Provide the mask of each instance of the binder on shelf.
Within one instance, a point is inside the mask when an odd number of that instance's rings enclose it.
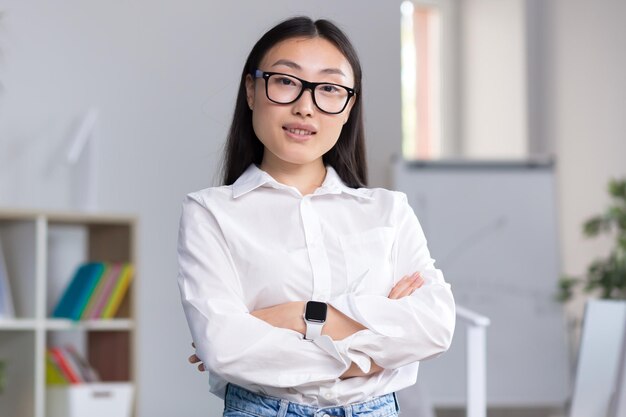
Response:
[[[1,240],[0,241],[0,319],[10,319],[15,317],[15,313],[14,308],[8,274],[4,255]]]
[[[100,377],[93,367],[80,355],[74,347],[70,345],[51,347],[46,350],[46,378],[47,384],[54,385],[59,385],[100,382]]]
[[[77,367],[81,376],[83,381],[88,383],[95,382],[99,382],[100,380],[99,374],[97,372],[76,350],[73,346],[67,345],[62,349]]]
[[[109,280],[114,280],[116,275],[119,274],[120,264],[112,264],[107,266],[102,276],[92,294],[87,305],[83,311],[81,315],[81,320],[90,319],[94,319],[99,317],[94,314],[98,303],[104,293],[104,289],[108,284]]]
[[[129,264],[125,264],[123,267],[121,272],[118,277],[117,282],[102,314],[102,317],[108,319],[113,318],[117,312],[126,293],[133,275],[133,267]]]
[[[60,368],[52,354],[49,350],[46,353],[46,385],[66,385],[70,383]]]
[[[53,317],[67,318],[79,320],[82,312],[93,290],[101,276],[104,269],[104,263],[91,262],[81,265],[78,269],[53,312]]]
[[[114,288],[122,268],[122,264],[115,264],[111,273],[107,278],[103,285],[102,291],[98,294],[98,298],[94,300],[95,304],[94,308],[91,314],[90,318],[94,319],[101,318],[104,310],[106,306],[108,300]]]
[[[76,369],[74,369],[72,365],[60,348],[54,347],[49,349],[51,355],[55,363],[58,367],[62,373],[64,377],[69,383],[73,384],[81,382],[81,378]]]
[[[80,293],[75,306],[72,314],[72,318],[76,320],[80,320],[82,314],[92,295],[94,290],[98,283],[101,279],[107,268],[105,264],[101,263],[94,263],[93,270],[89,276],[85,285],[84,291]]]

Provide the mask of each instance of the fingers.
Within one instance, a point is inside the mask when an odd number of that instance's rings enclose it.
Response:
[[[420,274],[416,271],[413,275],[405,276],[394,285],[387,298],[394,299],[402,298],[401,297],[411,285]]]
[[[420,288],[424,285],[425,281],[420,275],[416,281],[415,281],[414,285],[416,289],[419,288]]]
[[[419,288],[423,285],[425,281],[421,276],[419,272],[415,272],[414,274],[404,277],[394,285],[387,298],[394,299],[399,299],[412,294],[415,290]]]
[[[190,356],[189,355],[188,361],[193,364],[200,362],[197,367],[200,372],[204,372],[206,369],[204,365],[198,357],[194,354]],[[195,345],[192,341],[192,346],[195,350]]]
[[[198,370],[202,372],[206,370],[205,366],[204,365],[198,357],[194,354],[189,357],[188,360],[190,363],[194,364],[199,362],[198,367],[197,365]]]

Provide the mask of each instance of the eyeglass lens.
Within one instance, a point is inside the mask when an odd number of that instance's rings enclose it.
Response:
[[[269,99],[275,102],[285,104],[293,102],[298,96],[303,88],[302,84],[298,79],[282,74],[272,74],[267,79],[267,94]],[[314,101],[321,110],[330,113],[337,113],[343,110],[349,97],[348,91],[344,88],[333,84],[319,84],[314,90]]]

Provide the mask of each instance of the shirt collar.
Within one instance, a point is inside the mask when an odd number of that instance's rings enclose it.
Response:
[[[232,185],[233,198],[237,198],[262,186],[269,186],[275,188],[293,188],[278,182],[270,175],[252,163],[240,176]],[[360,198],[371,200],[373,199],[369,189],[365,188],[355,189],[347,186],[341,179],[335,170],[330,165],[326,165],[327,172],[321,187],[316,190],[315,195],[345,193]]]

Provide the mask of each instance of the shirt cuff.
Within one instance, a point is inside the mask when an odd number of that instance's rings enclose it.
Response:
[[[365,373],[369,372],[371,365],[371,361],[368,355],[359,351],[351,349],[352,342],[359,333],[369,332],[367,329],[356,333],[346,338],[339,341],[333,341],[329,336],[325,335],[313,340],[312,342],[337,360],[344,364],[346,370],[350,367],[351,363],[354,363]]]
[[[336,347],[347,360],[351,363],[355,363],[363,373],[368,373],[371,368],[371,358],[366,353],[353,349],[354,341],[361,336],[367,333],[372,334],[372,332],[368,330],[361,330],[346,338],[335,342]]]

